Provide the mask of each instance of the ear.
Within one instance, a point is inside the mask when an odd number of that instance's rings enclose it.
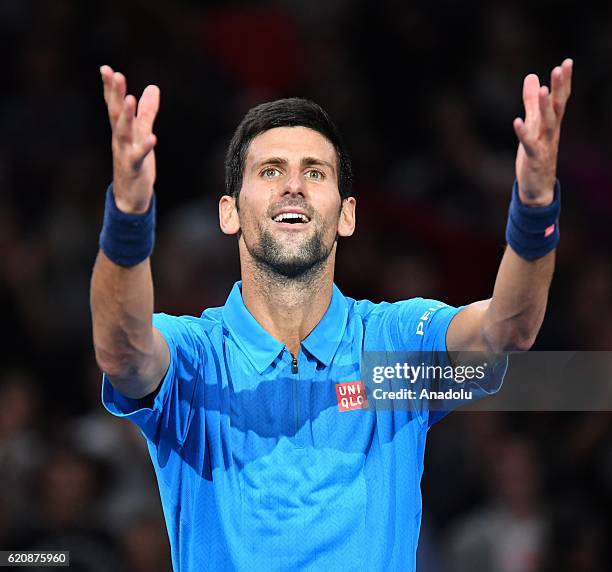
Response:
[[[341,211],[338,223],[338,235],[342,237],[349,237],[354,233],[356,221],[356,199],[353,197],[348,197],[342,201]]]
[[[235,199],[228,195],[223,195],[219,202],[219,221],[222,232],[230,235],[237,234],[240,229],[240,224]]]

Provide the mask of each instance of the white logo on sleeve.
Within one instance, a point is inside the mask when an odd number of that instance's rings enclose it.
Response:
[[[416,330],[416,334],[423,336],[424,334],[425,323],[429,320],[433,313],[439,309],[447,305],[441,303],[429,308],[424,313],[419,319]]]

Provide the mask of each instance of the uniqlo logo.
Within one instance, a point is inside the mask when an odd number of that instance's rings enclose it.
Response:
[[[358,380],[359,381],[345,382],[336,384],[336,392],[339,411],[347,411],[367,408],[368,406],[367,394],[363,382]]]

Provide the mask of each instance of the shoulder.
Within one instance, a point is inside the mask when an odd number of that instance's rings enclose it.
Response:
[[[346,297],[349,304],[349,315],[353,315],[358,316],[364,319],[382,319],[394,316],[401,316],[405,319],[410,319],[415,320],[426,319],[434,313],[444,308],[452,308],[447,304],[437,300],[419,297],[393,302],[384,301],[378,302],[373,302],[367,299],[361,300],[356,300]]]
[[[428,298],[416,297],[410,299],[394,302],[383,301],[378,303],[374,303],[368,300],[353,301],[349,316],[354,328],[361,322],[367,345],[371,347],[392,349],[397,351],[442,349],[446,349],[445,336],[447,327],[457,309],[443,302]]]
[[[170,337],[178,340],[196,342],[202,342],[213,337],[216,329],[221,330],[222,325],[221,308],[209,308],[203,312],[200,316],[188,315],[184,315],[178,316],[165,313],[155,313],[153,316],[153,325],[163,334],[166,339]]]

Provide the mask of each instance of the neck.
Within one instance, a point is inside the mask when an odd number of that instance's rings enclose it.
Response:
[[[242,262],[242,295],[245,305],[260,325],[275,338],[285,345],[294,356],[298,354],[301,342],[317,325],[329,307],[333,288],[333,274],[335,251],[328,258],[307,272],[295,278],[287,278],[259,265],[251,258]]]

